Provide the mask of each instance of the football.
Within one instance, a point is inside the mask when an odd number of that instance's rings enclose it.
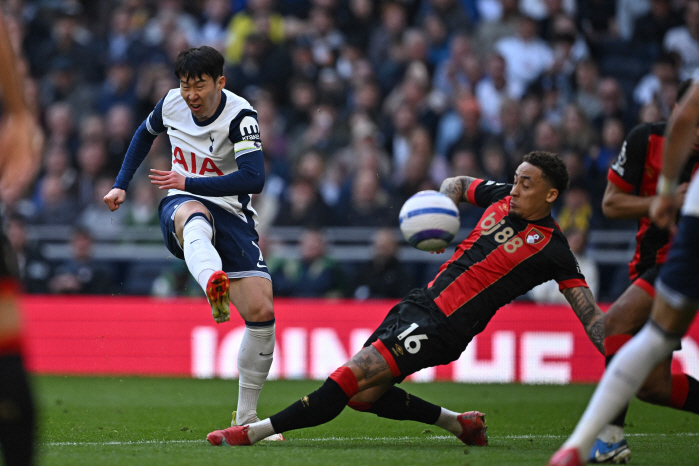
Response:
[[[445,248],[453,239],[457,233],[460,225],[459,212],[453,201],[445,195],[433,190],[419,192],[410,197],[403,205],[399,214],[400,229],[405,239],[415,248],[426,251],[437,251]]]

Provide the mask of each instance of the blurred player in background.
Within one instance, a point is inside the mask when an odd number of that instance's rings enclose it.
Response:
[[[608,182],[603,201],[603,211],[609,219],[638,219],[639,227],[635,254],[629,265],[630,277],[633,283],[617,300],[605,314],[605,357],[607,366],[617,351],[639,331],[648,319],[655,294],[654,284],[661,266],[665,262],[672,235],[669,230],[660,228],[649,220],[649,208],[655,194],[662,161],[662,153],[665,137],[666,121],[638,125],[630,132],[620,153],[608,174]],[[637,394],[639,399],[652,403],[692,412],[699,413],[699,382],[687,374],[671,374],[672,357],[668,357],[652,371]],[[631,453],[623,431],[626,412],[626,408],[600,434],[590,454],[590,463],[628,463]],[[675,205],[678,209],[683,202],[689,181],[699,162],[699,140],[695,140],[691,155],[679,175],[679,185],[675,196]],[[692,84],[692,80],[686,80],[679,85],[677,99],[678,103]]]
[[[223,56],[212,47],[202,46],[181,51],[175,63],[175,73],[180,83],[179,89],[171,89],[137,130],[131,142],[113,188],[103,199],[113,212],[124,202],[128,186],[135,172],[148,153],[156,136],[167,131],[172,149],[172,171],[151,170],[150,181],[169,192],[159,206],[160,223],[166,245],[172,254],[185,261],[190,272],[203,289],[210,303],[214,320],[219,324],[230,319],[229,299],[247,324],[238,357],[239,383],[238,405],[232,424],[258,421],[256,409],[260,392],[271,367],[275,341],[275,327],[271,279],[258,244],[257,215],[250,203],[252,194],[260,193],[265,183],[264,162],[256,113],[246,100],[224,89]]]
[[[656,298],[653,302],[650,318],[640,331],[626,344],[621,348],[607,369],[588,406],[571,436],[549,462],[550,466],[576,466],[585,464],[588,452],[600,430],[621,411],[644,383],[647,377],[658,364],[670,357],[691,324],[699,304],[699,274],[697,267],[699,255],[699,181],[694,175],[686,193],[686,198],[682,207],[679,228],[664,264],[655,283]],[[658,178],[656,190],[657,194],[652,200],[649,210],[649,218],[659,228],[673,230],[682,173],[695,143],[699,118],[699,83],[694,83],[673,113],[667,129],[663,153],[662,170]]]
[[[463,201],[486,208],[478,225],[458,247],[452,257],[440,268],[440,272],[425,288],[414,290],[392,309],[361,350],[332,374],[318,390],[264,421],[212,432],[206,438],[214,445],[250,445],[272,434],[322,424],[335,418],[346,406],[395,420],[410,420],[436,425],[450,432],[468,445],[487,445],[487,437],[483,414],[476,411],[458,414],[411,395],[395,386],[407,376],[424,368],[448,363],[458,359],[473,337],[483,331],[498,309],[542,282],[555,279],[586,331],[589,338],[601,352],[603,335],[602,312],[596,304],[564,236],[551,216],[552,204],[568,185],[568,173],[562,160],[555,153],[531,152],[517,169],[513,185],[465,177],[449,178],[442,183],[441,192],[458,204]]]
[[[21,330],[18,303],[19,282],[17,261],[4,231],[0,231],[0,435],[4,465],[28,465],[33,463],[35,438],[35,412],[28,377],[23,365],[21,351]],[[41,134],[34,117],[26,105],[17,63],[7,31],[4,17],[0,11],[0,89],[3,107],[0,122],[0,194],[3,202],[14,203],[34,177],[39,165]]]

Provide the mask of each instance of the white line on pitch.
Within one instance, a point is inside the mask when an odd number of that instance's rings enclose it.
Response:
[[[45,446],[89,446],[130,445],[167,444],[173,444],[202,443],[206,441],[204,438],[200,440],[157,440],[98,442],[46,442],[41,444]],[[295,439],[300,442],[322,442],[341,441],[345,442],[358,441],[385,441],[408,440],[417,440],[425,437],[364,437],[329,437],[317,438]],[[497,435],[488,437],[491,439],[508,439],[512,440],[523,439],[563,439],[568,436],[562,435]],[[691,433],[636,433],[626,434],[626,437],[645,437],[649,436],[662,437],[678,436],[693,437],[699,436],[699,433],[689,432]],[[441,436],[431,436],[428,438],[437,439],[453,439],[453,436]]]

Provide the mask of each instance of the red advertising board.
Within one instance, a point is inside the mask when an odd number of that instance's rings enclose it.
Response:
[[[178,299],[168,300],[135,297],[25,296],[22,303],[25,323],[25,345],[28,367],[34,373],[106,375],[110,374],[237,378],[237,353],[244,329],[244,322],[238,316],[219,326],[212,321],[209,307],[203,299]],[[603,358],[589,341],[581,325],[569,307],[562,305],[540,305],[522,302],[510,304],[499,311],[482,334],[477,336],[458,360],[449,365],[426,369],[410,377],[415,381],[448,380],[467,382],[502,382],[541,383],[596,382],[603,371]],[[275,299],[277,343],[270,378],[325,378],[360,348],[394,303],[390,301],[311,300]],[[683,341],[683,350],[674,354],[677,367],[699,378],[699,325],[695,324]]]

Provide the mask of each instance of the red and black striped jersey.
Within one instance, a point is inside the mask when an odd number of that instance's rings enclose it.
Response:
[[[644,197],[656,195],[656,185],[661,168],[666,122],[640,124],[633,128],[628,135],[620,153],[608,173],[608,181],[626,193]],[[661,229],[653,225],[648,217],[641,217],[638,222],[638,231],[636,235],[636,247],[634,255],[629,264],[629,273],[632,281],[657,263],[664,263],[669,248],[670,238],[670,231]],[[696,152],[690,157],[681,174],[680,183],[688,182],[699,163],[699,156]]]
[[[450,259],[442,265],[438,274],[427,286],[427,293],[442,312],[454,320],[458,328],[466,327],[477,332],[481,331],[499,308],[538,285],[552,279],[557,280],[560,290],[587,285],[565,237],[551,216],[535,221],[528,221],[510,214],[511,184],[488,182],[476,179],[468,188],[467,199],[472,204],[486,208],[478,224],[469,235],[458,247]]]

